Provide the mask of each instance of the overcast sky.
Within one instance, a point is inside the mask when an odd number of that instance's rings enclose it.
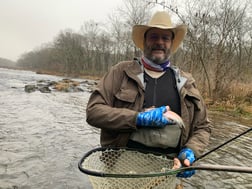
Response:
[[[18,59],[21,54],[35,49],[46,43],[51,42],[58,35],[60,31],[69,28],[74,31],[78,32],[81,26],[86,21],[92,20],[99,21],[105,21],[109,13],[117,8],[117,7],[122,5],[122,0],[0,0],[0,57],[9,59],[15,61]]]

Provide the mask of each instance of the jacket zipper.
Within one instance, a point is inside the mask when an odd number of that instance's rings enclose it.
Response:
[[[155,82],[153,92],[153,103],[156,108],[156,94],[157,82],[157,78],[155,78]]]

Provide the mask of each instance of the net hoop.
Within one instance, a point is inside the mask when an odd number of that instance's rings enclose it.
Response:
[[[154,177],[172,175],[176,174],[181,171],[179,170],[171,170],[172,162],[173,162],[173,158],[165,154],[149,151],[139,149],[112,147],[106,148],[108,147],[99,147],[91,150],[86,153],[81,159],[78,164],[78,167],[80,171],[88,175],[99,177],[105,177],[126,178],[133,178],[150,177]],[[87,167],[85,164],[85,160],[86,160],[91,157],[95,154],[100,152],[102,153],[105,152],[113,152],[111,153],[118,152],[124,152],[128,153],[131,152],[136,153],[140,156],[146,156],[150,155],[160,160],[160,159],[167,163],[167,167],[161,167],[159,172],[151,172],[151,170],[147,173],[121,173],[105,172],[96,170],[91,167]],[[161,169],[164,168],[163,170]],[[166,171],[169,170],[171,171]]]
[[[79,162],[78,165],[80,171],[88,175],[90,181],[94,189],[162,189],[174,189],[176,184],[176,176],[177,170],[173,170],[169,175],[169,171],[173,165],[173,158],[163,154],[135,149],[127,148],[115,148],[117,147],[107,148],[100,147],[91,150],[84,155]]]

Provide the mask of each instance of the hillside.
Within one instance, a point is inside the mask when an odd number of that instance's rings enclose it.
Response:
[[[3,58],[0,57],[0,67],[8,68],[12,68],[16,66],[16,62]]]

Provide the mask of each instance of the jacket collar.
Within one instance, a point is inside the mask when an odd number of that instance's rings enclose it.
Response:
[[[144,88],[144,76],[143,72],[144,68],[140,60],[141,59],[136,58],[135,57],[133,61],[131,65],[130,63],[128,69],[125,70],[125,71],[128,76],[129,77],[133,79],[137,82],[138,82],[138,83],[143,90]]]
[[[174,66],[171,66],[171,68],[173,71],[175,75],[176,83],[178,90],[179,92],[181,89],[185,84],[188,79],[187,78],[182,76],[178,67]]]
[[[139,58],[134,58],[133,60],[133,64],[130,64],[128,68],[130,69],[125,70],[126,74],[131,78],[137,81],[144,90],[145,83],[144,82],[144,68]],[[175,66],[171,66],[171,68],[174,72],[177,86],[179,92],[181,89],[185,84],[188,80],[188,78],[181,75],[181,72],[179,68]]]

